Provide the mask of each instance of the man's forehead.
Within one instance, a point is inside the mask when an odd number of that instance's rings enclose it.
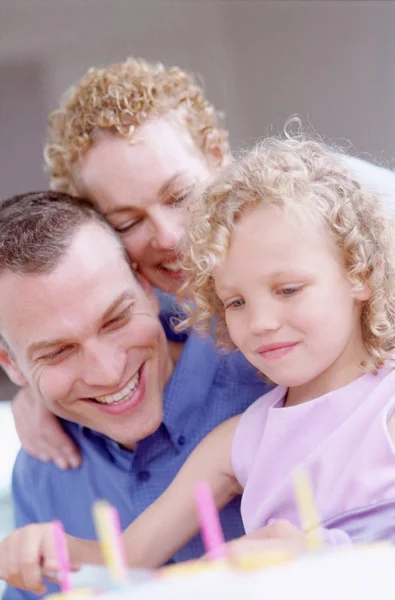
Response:
[[[120,303],[130,301],[142,303],[148,302],[143,290],[125,261],[125,269],[112,269],[110,265],[93,273],[82,268],[61,278],[62,268],[51,274],[17,276],[13,274],[0,275],[0,287],[3,291],[0,298],[0,325],[6,337],[25,343],[31,343],[40,338],[75,334],[76,336],[106,317],[106,314]]]

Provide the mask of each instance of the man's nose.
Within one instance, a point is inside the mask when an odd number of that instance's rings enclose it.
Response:
[[[121,351],[116,349],[111,345],[104,343],[96,344],[91,348],[87,352],[84,359],[84,364],[83,379],[86,384],[93,387],[106,387],[110,392],[113,387],[114,391],[122,383],[122,377],[125,365],[125,354]]]

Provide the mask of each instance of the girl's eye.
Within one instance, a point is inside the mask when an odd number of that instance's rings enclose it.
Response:
[[[225,304],[225,310],[230,308],[237,309],[242,307],[245,303],[243,299],[237,299],[230,302],[226,303]]]
[[[281,288],[278,293],[286,297],[292,296],[296,294],[301,291],[302,287],[303,286],[286,286],[282,288]]]

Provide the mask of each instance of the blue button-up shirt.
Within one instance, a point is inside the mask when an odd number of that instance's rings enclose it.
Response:
[[[205,435],[223,421],[245,410],[251,403],[269,389],[239,353],[219,354],[211,339],[201,339],[192,334],[187,339],[181,355],[164,393],[164,421],[157,431],[138,443],[134,451],[128,451],[103,435],[71,422],[63,422],[64,427],[81,449],[83,460],[80,468],[61,471],[54,464],[40,462],[21,449],[16,462],[13,475],[13,492],[16,526],[59,519],[63,522],[66,532],[79,538],[96,539],[92,515],[92,505],[96,500],[105,498],[118,509],[123,529],[159,497],[171,482],[191,452]],[[238,498],[220,513],[226,539],[232,539],[243,534]],[[173,557],[175,562],[197,557],[204,552],[199,535]],[[38,596],[8,587],[3,600],[34,598]],[[57,587],[49,583],[46,592],[56,591]],[[173,337],[164,322],[168,335]]]

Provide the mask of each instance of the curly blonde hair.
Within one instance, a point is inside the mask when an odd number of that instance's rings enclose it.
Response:
[[[77,84],[71,87],[65,94],[58,109],[50,114],[48,124],[48,133],[44,154],[47,169],[50,174],[50,184],[52,189],[78,196],[76,166],[95,141],[97,130],[106,130],[131,138],[135,128],[152,118],[163,116],[174,112],[181,118],[196,145],[201,149],[206,156],[211,153],[224,156],[229,154],[228,133],[221,126],[222,117],[206,99],[202,89],[193,77],[177,67],[165,68],[160,64],[151,64],[141,59],[128,58],[126,61],[103,68],[90,68]]]
[[[395,232],[394,221],[379,198],[361,186],[334,151],[320,142],[307,139],[301,135],[284,139],[268,138],[247,153],[222,173],[205,191],[201,207],[192,218],[187,243],[189,248],[185,257],[185,267],[189,274],[181,292],[187,290],[195,302],[184,304],[188,317],[181,325],[182,328],[192,326],[215,335],[220,346],[227,348],[234,347],[227,331],[223,305],[216,293],[213,272],[225,257],[229,248],[234,227],[244,212],[260,204],[294,210],[301,217],[315,216],[317,225],[326,227],[323,231],[331,232],[332,238],[342,251],[345,268],[355,289],[366,284],[370,291],[370,297],[362,306],[361,322],[363,342],[370,358],[363,366],[366,370],[375,371],[386,361],[394,359],[395,337]]]

